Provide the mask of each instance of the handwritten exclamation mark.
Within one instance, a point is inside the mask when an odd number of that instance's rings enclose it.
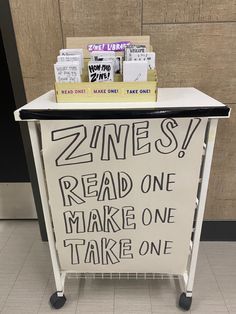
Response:
[[[201,119],[199,118],[193,118],[195,119],[191,119],[188,127],[186,135],[181,148],[183,149],[180,152],[179,150],[178,156],[179,158],[183,158],[185,156],[185,152],[191,140],[193,135],[201,121]]]

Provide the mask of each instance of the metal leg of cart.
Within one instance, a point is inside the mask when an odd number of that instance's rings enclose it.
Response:
[[[31,142],[34,159],[37,175],[39,186],[40,194],[42,202],[43,212],[48,235],[48,240],[53,269],[54,277],[57,291],[50,297],[50,302],[52,307],[56,309],[60,309],[65,304],[66,300],[64,293],[65,272],[60,271],[55,243],[55,239],[53,229],[49,207],[47,191],[46,187],[43,163],[41,153],[40,136],[38,131],[36,122],[28,122],[28,125]]]
[[[191,253],[189,267],[188,271],[184,274],[183,278],[184,286],[184,291],[181,295],[179,301],[179,306],[184,310],[189,310],[191,306],[192,300],[192,294],[195,275],[200,239],[206,199],[208,184],[210,175],[211,165],[213,153],[215,139],[217,127],[218,119],[209,119],[209,124],[207,129],[206,142],[206,148],[205,157],[203,163],[202,178],[201,185],[198,197],[199,197],[198,202],[197,213],[196,218],[196,222],[193,239],[191,247]]]

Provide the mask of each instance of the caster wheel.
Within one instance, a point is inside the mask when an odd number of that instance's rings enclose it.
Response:
[[[192,301],[192,297],[187,297],[185,293],[183,293],[180,295],[179,304],[180,308],[181,308],[186,311],[190,309]]]
[[[60,298],[57,294],[57,292],[56,292],[52,294],[50,298],[50,302],[51,306],[55,309],[59,309],[63,307],[66,301],[66,297],[64,295],[61,297]]]

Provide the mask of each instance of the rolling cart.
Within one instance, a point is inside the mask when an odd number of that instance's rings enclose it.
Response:
[[[56,103],[54,90],[49,92],[15,111],[15,120],[28,123],[29,131],[40,190],[56,287],[56,291],[50,298],[51,305],[57,309],[61,308],[66,300],[64,293],[64,282],[69,273],[105,278],[120,278],[125,275],[129,278],[156,278],[168,276],[177,276],[182,282],[184,288],[179,300],[179,306],[186,311],[190,309],[206,197],[218,119],[229,117],[231,109],[194,88],[159,88],[158,93],[158,102],[140,103]]]

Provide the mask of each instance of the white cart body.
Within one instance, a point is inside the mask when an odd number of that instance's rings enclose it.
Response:
[[[192,293],[203,217],[218,119],[229,117],[230,109],[221,103],[193,88],[160,88],[158,103],[102,103],[56,104],[54,90],[47,93],[16,111],[15,116],[16,121],[28,121],[29,130],[43,208],[58,297],[62,297],[64,293],[64,281],[68,273],[88,273],[119,278],[121,274],[134,275],[145,278],[157,278],[158,276],[173,275],[183,279],[185,298],[192,298]]]

